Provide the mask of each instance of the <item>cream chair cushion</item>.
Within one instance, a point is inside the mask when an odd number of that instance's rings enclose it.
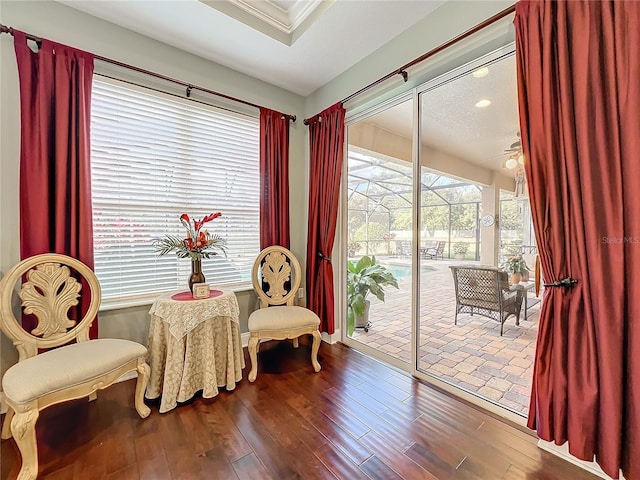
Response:
[[[108,372],[119,368],[131,361],[146,355],[147,349],[142,345],[131,341],[119,339],[99,339],[79,343],[48,351],[20,362],[8,369],[2,380],[3,392],[16,403],[21,404],[34,400],[43,395],[66,389],[98,377],[102,377]]]
[[[318,327],[320,323],[319,317],[313,312],[306,308],[298,306],[273,306],[275,307],[264,308],[254,311],[250,316],[248,322],[248,331],[269,330],[273,331],[286,330],[302,327]]]

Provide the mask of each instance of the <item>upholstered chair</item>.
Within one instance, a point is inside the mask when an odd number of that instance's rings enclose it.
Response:
[[[9,368],[2,379],[2,386],[9,409],[2,428],[2,439],[14,437],[22,457],[22,466],[18,476],[19,480],[36,479],[38,472],[38,459],[35,426],[40,411],[51,405],[84,397],[94,399],[97,390],[106,388],[127,372],[134,371],[138,373],[135,395],[135,408],[143,419],[151,413],[142,400],[149,377],[149,366],[145,363],[146,347],[131,341],[119,339],[103,339],[89,340],[89,328],[98,311],[101,297],[99,283],[93,271],[79,260],[59,254],[42,254],[24,260],[10,270],[0,281],[0,328],[13,342],[19,353],[18,363]],[[82,285],[75,277],[83,277],[89,290],[90,302],[85,315],[78,321],[69,318],[69,308],[78,305]],[[23,314],[32,314],[37,320],[35,328],[28,332],[22,328],[14,313],[15,292],[21,301]],[[16,293],[16,285],[23,279],[23,283]]]
[[[311,362],[315,371],[320,371],[321,367],[317,359],[317,355],[321,339],[319,331],[320,319],[315,313],[306,308],[294,305],[294,300],[301,281],[301,271],[299,263],[295,256],[286,248],[279,246],[272,246],[264,249],[258,256],[253,266],[252,277],[253,286],[260,301],[260,308],[252,313],[248,320],[248,326],[250,337],[248,346],[251,362],[251,370],[248,377],[250,382],[255,381],[257,374],[257,355],[261,339],[274,339],[278,340],[293,339],[293,346],[298,348],[298,337],[305,334],[313,334],[313,341],[311,355]]]

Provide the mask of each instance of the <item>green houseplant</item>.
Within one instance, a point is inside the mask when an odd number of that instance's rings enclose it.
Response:
[[[465,257],[467,253],[469,248],[469,244],[465,242],[458,242],[453,245],[453,248],[454,258],[461,260]]]
[[[522,255],[510,255],[502,266],[503,270],[512,274],[512,283],[519,283],[522,279],[523,276],[528,276],[529,269]]]
[[[347,284],[347,304],[348,308],[347,329],[349,335],[352,335],[356,326],[360,326],[365,327],[368,323],[368,313],[369,301],[366,297],[370,293],[376,296],[379,300],[384,301],[385,297],[383,288],[390,285],[398,288],[397,278],[384,266],[376,263],[375,257],[363,256],[358,262],[348,261]]]

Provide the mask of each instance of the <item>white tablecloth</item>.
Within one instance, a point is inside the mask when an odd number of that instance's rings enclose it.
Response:
[[[151,400],[162,395],[160,412],[164,413],[176,407],[177,402],[185,402],[201,389],[205,398],[215,397],[219,392],[219,387],[224,387],[228,390],[233,390],[242,377],[242,370],[245,366],[241,343],[238,319],[238,305],[234,292],[224,290],[221,296],[202,300],[184,301],[171,300],[171,295],[164,295],[155,301],[150,310],[151,319],[148,344],[147,362],[151,368],[151,377],[145,396]]]

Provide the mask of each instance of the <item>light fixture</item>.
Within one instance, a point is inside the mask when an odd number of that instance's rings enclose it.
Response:
[[[482,99],[475,104],[475,107],[480,108],[484,108],[489,106],[490,104],[491,106],[491,101],[487,99]]]
[[[472,72],[472,76],[475,78],[480,78],[485,76],[488,75],[489,71],[488,67],[482,67]]]
[[[524,156],[521,152],[517,159],[517,163],[520,165],[524,165]]]
[[[511,157],[512,158],[507,159],[505,163],[505,167],[511,169],[515,168],[518,164],[518,162],[515,158]]]

